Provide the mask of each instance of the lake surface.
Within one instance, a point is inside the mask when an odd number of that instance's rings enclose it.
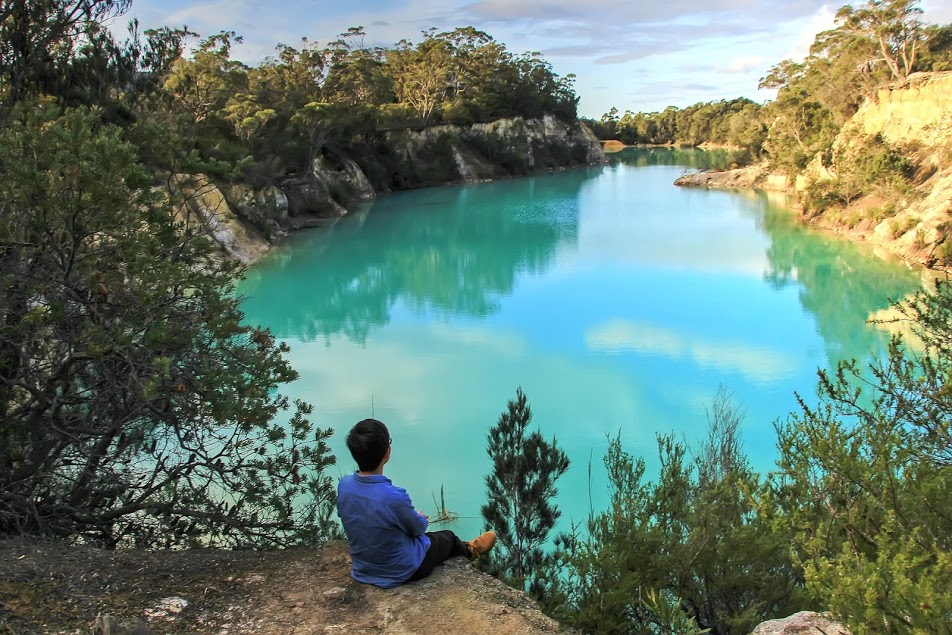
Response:
[[[794,390],[812,396],[818,367],[830,367],[839,359],[884,354],[887,336],[865,323],[870,313],[919,288],[918,276],[900,264],[880,260],[865,248],[797,226],[790,212],[761,193],[680,189],[671,184],[688,167],[703,167],[719,157],[698,151],[647,149],[616,153],[609,165],[506,181],[405,192],[380,197],[329,228],[299,233],[254,266],[240,287],[248,322],[269,327],[291,347],[290,360],[301,376],[286,392],[315,404],[314,422],[337,430],[331,442],[342,474],[355,468],[342,439],[353,423],[372,414],[390,427],[394,452],[385,473],[409,492],[416,506],[432,514],[442,485],[447,507],[461,517],[451,526],[466,538],[481,528],[480,506],[485,500],[486,434],[521,385],[534,411],[533,423],[565,449],[573,464],[559,484],[563,521],[583,521],[590,508],[601,509],[607,497],[602,459],[608,435],[620,431],[625,449],[646,458],[650,475],[657,466],[655,434],[672,431],[692,442],[706,434],[706,408],[722,384],[748,412],[741,431],[754,468],[769,472],[777,455],[773,421],[796,409]]]

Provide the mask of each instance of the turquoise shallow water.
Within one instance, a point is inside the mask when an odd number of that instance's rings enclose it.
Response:
[[[723,383],[748,412],[741,431],[754,468],[768,472],[776,456],[773,421],[796,408],[794,391],[812,395],[818,366],[829,367],[838,359],[883,354],[886,336],[864,323],[868,315],[918,287],[917,276],[900,264],[884,262],[859,246],[807,230],[762,194],[675,188],[671,183],[689,166],[703,166],[717,157],[692,150],[629,150],[614,156],[610,165],[485,184],[446,187],[382,196],[327,229],[301,232],[253,267],[239,287],[248,322],[267,326],[291,346],[290,360],[302,376],[286,392],[315,404],[315,423],[337,430],[332,441],[341,474],[354,468],[342,440],[350,425],[372,414],[389,424],[394,456],[385,473],[408,491],[418,507],[432,513],[442,485],[448,508],[462,516],[452,527],[467,536],[480,528],[479,509],[485,495],[485,435],[520,384],[529,397],[536,425],[566,449],[573,464],[559,485],[564,521],[583,521],[591,506],[597,509],[607,500],[601,461],[608,435],[620,431],[626,448],[656,466],[656,433],[672,431],[692,442],[706,432],[705,408]]]

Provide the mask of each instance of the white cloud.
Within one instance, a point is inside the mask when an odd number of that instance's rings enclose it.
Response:
[[[590,350],[604,352],[632,351],[639,353],[661,355],[675,359],[690,359],[699,366],[721,370],[738,372],[754,381],[779,381],[797,370],[797,361],[785,352],[765,347],[758,347],[739,340],[714,340],[652,324],[619,319],[588,329],[585,334],[585,341]]]
[[[762,67],[764,63],[764,59],[758,55],[748,55],[732,59],[727,65],[720,68],[719,71],[730,74],[743,74]]]
[[[829,5],[824,5],[808,19],[796,37],[794,43],[784,54],[782,59],[790,59],[801,62],[808,54],[817,34],[829,30],[834,27],[836,10]]]
[[[952,22],[952,4],[947,0],[923,0],[921,7],[924,11],[924,17],[927,22],[937,24],[947,24]]]

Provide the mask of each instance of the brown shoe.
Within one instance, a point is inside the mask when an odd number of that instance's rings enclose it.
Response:
[[[482,534],[473,540],[466,543],[470,548],[470,554],[469,559],[472,561],[489,552],[493,547],[496,541],[496,533],[491,530]]]

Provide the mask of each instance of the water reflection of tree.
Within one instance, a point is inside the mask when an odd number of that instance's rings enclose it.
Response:
[[[683,148],[675,147],[639,147],[626,149],[609,155],[612,162],[619,162],[632,167],[665,166],[681,166],[686,168],[705,169],[717,169],[725,167],[729,161],[729,153],[724,150],[706,150],[690,147]]]
[[[797,285],[802,306],[816,317],[818,331],[826,343],[827,355],[831,361],[852,357],[885,354],[884,337],[873,329],[862,327],[872,313],[889,306],[892,301],[900,299],[920,287],[918,277],[912,271],[875,257],[864,247],[836,237],[826,236],[793,222],[788,211],[776,208],[763,199],[763,228],[771,236],[771,245],[767,251],[770,267],[764,278],[777,289]]]
[[[461,188],[448,187],[382,197],[361,213],[343,219],[328,230],[317,230],[295,238],[293,245],[251,271],[238,292],[247,297],[244,307],[248,321],[269,325],[279,337],[309,340],[340,333],[363,344],[371,328],[388,323],[393,305],[400,299],[411,309],[479,317],[497,311],[500,297],[510,294],[520,273],[542,271],[550,265],[558,243],[576,240],[578,225],[577,197],[583,183],[597,173],[597,169]]]

